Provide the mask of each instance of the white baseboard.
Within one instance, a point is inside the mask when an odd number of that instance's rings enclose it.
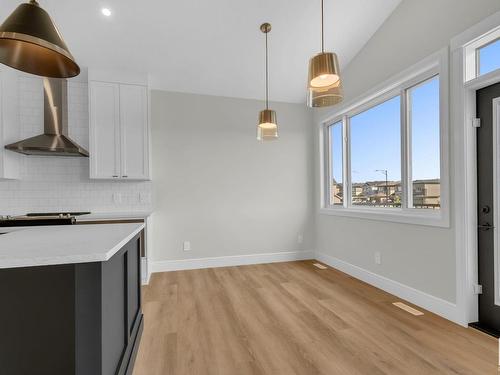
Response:
[[[142,286],[146,286],[149,285],[151,277],[151,272],[148,272],[142,276],[141,284]]]
[[[146,286],[149,285],[150,280],[151,276],[151,273],[149,273],[144,277],[142,278],[141,283],[142,286]]]
[[[457,305],[450,302],[431,295],[398,282],[379,275],[331,256],[321,253],[316,252],[316,259],[328,265],[360,280],[410,302],[415,305],[434,313],[458,324],[463,325]]]
[[[289,252],[269,253],[231,256],[215,257],[192,259],[158,261],[149,263],[149,268],[150,273],[197,269],[245,265],[293,261],[299,260],[314,259],[314,251],[296,251],[294,252]]]
[[[150,270],[149,272],[148,262],[147,258],[143,257],[141,257],[141,284],[144,285],[148,285],[150,280],[151,274]]]

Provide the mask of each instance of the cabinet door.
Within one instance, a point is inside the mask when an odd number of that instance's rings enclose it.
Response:
[[[121,134],[121,177],[131,179],[149,179],[149,140],[147,88],[145,86],[133,85],[120,85],[120,112]]]
[[[127,283],[128,294],[127,298],[128,316],[128,334],[132,335],[135,327],[138,323],[137,319],[139,319],[141,314],[141,275],[140,262],[141,238],[134,239],[127,246],[127,270],[128,274],[127,279]]]
[[[102,263],[102,375],[114,375],[118,373],[118,369],[122,366],[124,355],[128,347],[129,337],[127,330],[127,253],[121,251],[109,260]]]
[[[120,119],[119,84],[100,82],[90,82],[90,174],[91,178],[111,179],[120,177],[120,128],[119,123]]]
[[[19,179],[21,155],[12,151],[5,150],[4,146],[11,143],[19,141],[21,137],[20,131],[18,105],[18,75],[14,70],[4,66],[0,67],[0,179]]]

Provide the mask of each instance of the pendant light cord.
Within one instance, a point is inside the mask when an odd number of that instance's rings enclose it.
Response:
[[[266,82],[266,110],[270,108],[268,108],[269,86],[268,81],[269,81],[268,68],[268,32],[266,32],[265,35],[265,43],[266,49],[265,60],[266,68],[265,66]]]
[[[321,0],[321,48],[323,54],[324,52],[324,0]]]

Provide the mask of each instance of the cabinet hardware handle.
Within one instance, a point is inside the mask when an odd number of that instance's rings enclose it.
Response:
[[[115,178],[119,177],[116,175],[111,176],[114,178]]]
[[[128,175],[124,175],[121,177],[128,178]]]

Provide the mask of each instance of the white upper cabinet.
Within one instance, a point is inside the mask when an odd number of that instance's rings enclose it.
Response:
[[[19,177],[21,155],[12,151],[8,151],[3,146],[20,140],[21,133],[20,128],[18,107],[18,77],[15,71],[2,65],[0,69],[0,179],[18,179]]]
[[[96,179],[150,180],[149,151],[148,91],[147,86],[142,85],[99,81],[89,81],[90,133],[90,177]]]
[[[92,82],[90,84],[90,174],[92,178],[102,178],[104,179],[120,177],[120,123],[119,85],[114,83]]]
[[[134,179],[147,179],[149,174],[148,142],[149,143],[147,128],[143,126],[137,126],[143,124],[147,124],[148,118],[147,88],[143,86],[133,85],[120,85],[120,130],[121,164],[121,169],[122,177]]]

